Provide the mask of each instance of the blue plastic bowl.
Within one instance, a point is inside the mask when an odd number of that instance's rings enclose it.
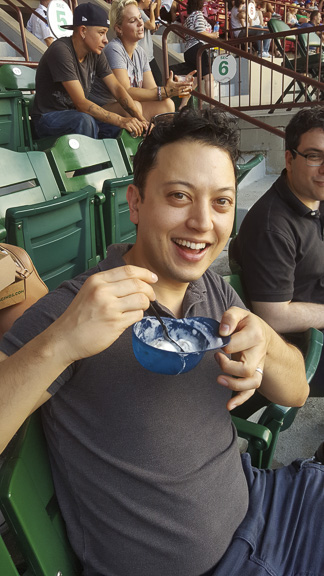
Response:
[[[212,319],[201,317],[196,317],[180,319],[175,319],[166,317],[162,317],[168,329],[170,336],[176,341],[183,339],[193,344],[195,352],[179,352],[166,350],[152,346],[152,344],[155,340],[164,338],[161,324],[155,316],[145,317],[133,326],[132,340],[134,353],[136,358],[143,367],[153,372],[162,374],[175,375],[187,372],[194,368],[201,360],[207,350],[213,350],[221,348],[227,345],[231,337],[219,337],[219,322]]]

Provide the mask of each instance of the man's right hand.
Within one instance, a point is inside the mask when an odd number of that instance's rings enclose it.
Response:
[[[86,281],[70,305],[63,314],[51,327],[53,331],[52,337],[55,338],[57,352],[65,359],[64,363],[68,365],[74,361],[97,354],[109,347],[129,326],[142,319],[143,313],[155,299],[154,291],[152,286],[157,280],[157,276],[145,268],[127,265],[92,275]]]
[[[129,132],[136,137],[140,136],[146,131],[147,127],[147,122],[145,121],[141,121],[136,118],[128,117],[121,117],[120,126],[125,129]]]

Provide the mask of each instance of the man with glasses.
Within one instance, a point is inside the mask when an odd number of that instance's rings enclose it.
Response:
[[[57,496],[67,527],[68,536],[87,576],[256,576],[303,574],[321,576],[324,572],[324,546],[317,546],[324,516],[323,466],[313,460],[296,462],[289,467],[267,472],[251,468],[249,455],[240,456],[230,410],[250,397],[258,387],[269,399],[284,405],[302,406],[308,393],[303,357],[296,348],[284,342],[266,323],[246,309],[232,287],[209,267],[225,247],[233,226],[236,193],[235,170],[238,136],[234,119],[217,109],[200,111],[185,109],[177,115],[167,115],[151,129],[134,158],[134,181],[126,191],[131,220],[137,227],[136,243],[109,246],[106,260],[47,295],[17,321],[0,343],[0,445],[2,449],[29,413],[42,405],[42,420],[48,444]],[[136,360],[132,348],[132,324],[150,314],[150,301],[161,315],[173,318],[204,316],[220,321],[220,334],[232,337],[224,352],[206,352],[198,366],[187,373],[173,376],[146,371]]]
[[[286,148],[285,157],[286,167],[276,182],[252,207],[244,219],[237,237],[232,243],[230,250],[230,258],[237,262],[243,270],[244,283],[254,312],[259,315],[280,333],[295,333],[306,331],[310,326],[324,330],[324,251],[323,234],[324,212],[324,107],[316,107],[302,110],[291,119],[286,129]],[[313,396],[324,394],[324,361],[323,356],[311,385]]]

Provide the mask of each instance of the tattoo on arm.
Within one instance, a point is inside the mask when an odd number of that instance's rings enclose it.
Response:
[[[130,116],[135,117],[136,117],[136,111],[133,109],[129,107],[128,100],[127,98],[120,98],[117,100],[124,110],[130,114]]]
[[[101,107],[93,103],[89,105],[88,112],[99,120],[104,122],[112,119],[112,114]],[[95,116],[94,116],[94,112],[95,114]]]

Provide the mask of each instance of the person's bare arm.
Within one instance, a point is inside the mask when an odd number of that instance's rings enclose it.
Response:
[[[99,353],[107,348],[130,326],[143,317],[143,312],[149,307],[150,301],[156,299],[152,286],[158,278],[148,270],[132,266],[126,266],[95,274],[89,277],[64,313],[44,331],[10,357],[0,353],[0,452],[2,451],[26,418],[32,412],[50,397],[47,390],[54,380],[73,362]]]
[[[54,42],[54,38],[52,37],[48,37],[44,39],[45,44],[46,42],[47,47],[48,47]]]
[[[202,35],[208,37],[206,38],[217,39],[219,38],[219,32],[210,32],[205,31],[201,32]]]
[[[138,100],[139,102],[158,101],[158,91],[152,72],[148,71],[144,72],[143,77],[143,87],[132,87],[131,88],[127,70],[118,68],[113,70],[113,72],[119,82],[135,100]],[[190,95],[192,88],[192,81],[180,82],[173,80],[173,73],[171,72],[165,86],[161,90],[161,97],[163,100],[169,97],[177,96],[180,94],[184,96]]]
[[[271,401],[286,406],[303,406],[309,394],[309,388],[306,377],[304,360],[300,351],[295,347],[286,342],[267,324],[260,318],[248,311],[233,306],[223,314],[220,329],[220,335],[231,335],[230,343],[224,348],[225,353],[232,354],[231,358],[220,352],[216,352],[215,356],[225,374],[217,377],[217,382],[237,392],[236,396],[230,399],[227,405],[229,410],[243,403],[254,394],[256,389]],[[259,373],[256,368],[264,369],[264,377]]]
[[[145,21],[144,26],[144,28],[149,30],[151,31],[155,31],[156,27],[155,16],[155,11],[157,4],[157,3],[152,1],[150,5],[150,11],[149,20]]]
[[[139,111],[132,97],[124,84],[122,84],[114,73],[112,73],[104,78],[103,80],[106,85],[108,89],[116,99],[117,101],[127,113],[131,116],[136,118],[140,121],[146,124],[146,120]]]
[[[157,0],[156,2],[155,13],[155,17],[156,19],[160,18],[161,1],[162,0]]]
[[[319,329],[324,329],[324,305],[320,304],[287,301],[285,302],[253,302],[251,304],[254,312],[261,317],[279,333],[300,332],[304,331],[311,327]]]
[[[136,117],[126,118],[112,112],[108,111],[87,99],[84,94],[83,88],[78,80],[74,80],[62,83],[78,111],[86,113],[94,117],[96,120],[124,128],[130,132],[134,132],[136,136],[141,135],[146,126],[146,122],[144,123]],[[125,110],[128,105],[133,102],[130,96],[126,92],[124,100],[122,105]],[[132,110],[135,116],[132,105],[128,110]],[[137,110],[136,113],[138,115]]]

